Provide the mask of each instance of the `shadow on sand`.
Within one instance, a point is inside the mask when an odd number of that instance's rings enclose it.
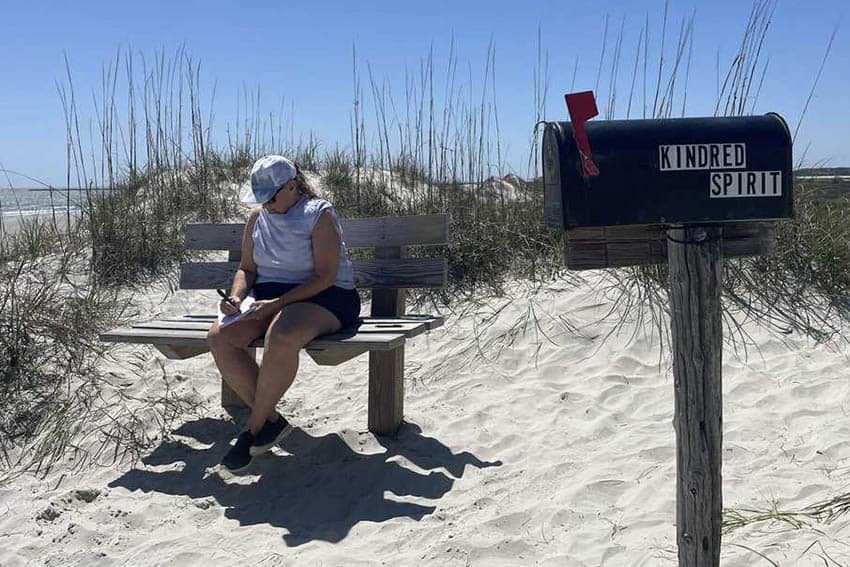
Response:
[[[212,497],[224,508],[226,517],[239,521],[241,525],[267,524],[287,529],[289,533],[283,537],[288,546],[296,546],[315,540],[334,542],[342,540],[357,523],[363,521],[381,522],[396,517],[406,517],[418,520],[434,511],[437,507],[385,498],[387,490],[398,496],[438,499],[450,491],[455,480],[463,475],[467,465],[482,468],[501,465],[501,461],[483,462],[467,451],[456,454],[436,439],[422,435],[419,426],[405,422],[395,438],[374,437],[386,451],[368,454],[355,451],[336,433],[315,437],[298,428],[280,444],[290,454],[281,455],[270,452],[256,458],[244,475],[260,477],[252,482],[228,481],[227,473],[213,470],[230,446],[229,442],[238,432],[237,425],[229,421],[206,418],[181,425],[174,433],[210,446],[197,450],[180,440],[165,441],[142,461],[152,467],[184,463],[182,470],[161,471],[132,469],[108,486],[198,498]],[[429,473],[421,474],[401,464],[405,459]],[[449,474],[434,469],[444,468]]]

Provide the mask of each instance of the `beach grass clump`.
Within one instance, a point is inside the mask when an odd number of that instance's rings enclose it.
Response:
[[[49,218],[33,216],[16,219],[16,225],[14,231],[0,230],[0,262],[6,262],[37,258],[49,254],[54,251],[59,244],[62,237],[55,223]]]
[[[443,198],[448,202],[451,213],[451,243],[446,249],[449,267],[449,285],[441,297],[445,302],[476,296],[503,296],[507,281],[519,279],[534,282],[548,282],[559,276],[564,270],[562,256],[562,234],[546,228],[543,219],[543,203],[542,188],[539,182],[524,183],[520,181],[516,188],[519,193],[517,198],[503,205],[498,196],[490,192],[491,183],[475,188],[451,192]]]
[[[845,516],[850,512],[850,494],[842,494],[804,506],[795,510],[782,510],[777,503],[772,501],[769,507],[763,509],[749,508],[732,508],[724,510],[721,528],[723,533],[727,534],[733,531],[747,526],[765,523],[780,523],[794,529],[800,529],[813,522],[828,524]]]
[[[50,244],[50,253],[20,256],[0,263],[0,398],[0,445],[3,455],[8,455],[12,447],[32,438],[61,411],[63,403],[58,401],[73,388],[75,383],[92,374],[100,348],[97,336],[105,321],[116,318],[120,305],[114,295],[84,285],[86,262],[81,249],[62,243],[45,228],[45,247]]]
[[[774,252],[765,256],[725,259],[723,276],[723,309],[730,342],[747,341],[742,328],[746,321],[753,321],[783,334],[799,333],[820,341],[828,341],[843,337],[843,326],[850,317],[850,183],[842,193],[829,186],[835,194],[828,198],[823,195],[824,182],[795,180],[794,201],[795,218],[776,222]],[[636,313],[647,303],[653,306],[657,315],[653,322],[659,333],[666,333],[667,285],[668,272],[665,264],[616,270],[612,272],[618,283],[619,290],[627,297],[621,299],[627,310]],[[639,297],[642,301],[629,301]]]
[[[729,265],[724,289],[727,300],[734,309],[747,317],[769,324],[783,332],[799,332],[820,340],[829,340],[841,335],[843,323],[850,317],[850,198],[843,196],[826,200],[822,199],[816,182],[797,181],[795,185],[795,219],[777,223],[775,251],[769,256],[746,259]]]
[[[175,264],[186,257],[183,238],[184,227],[187,222],[222,222],[236,214],[236,205],[229,177],[234,169],[241,173],[241,168],[217,158],[211,158],[201,166],[196,166],[181,175],[148,176],[146,182],[140,185],[120,184],[107,194],[93,194],[86,201],[83,212],[84,226],[91,240],[93,272],[106,283],[119,285],[168,274]]]
[[[101,365],[108,348],[98,338],[99,333],[125,316],[129,301],[119,289],[101,284],[91,271],[91,245],[79,236],[79,225],[58,229],[51,218],[35,218],[26,220],[26,226],[19,232],[0,232],[0,373],[0,483],[26,472],[44,475],[57,463],[66,459],[69,468],[82,467],[95,460],[137,457],[176,419],[193,410],[197,404],[167,388],[150,399],[137,399],[129,393],[131,386],[105,371]],[[140,371],[148,365],[145,361],[137,366]]]

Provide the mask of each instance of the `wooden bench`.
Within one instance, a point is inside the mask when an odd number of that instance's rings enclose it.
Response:
[[[374,259],[353,260],[356,286],[360,289],[371,289],[371,316],[363,318],[360,326],[316,338],[305,349],[318,365],[337,365],[369,351],[368,429],[375,434],[390,435],[395,433],[403,418],[404,368],[404,340],[443,325],[442,317],[430,315],[406,315],[406,288],[442,288],[448,279],[446,258],[405,258],[405,247],[410,246],[442,245],[448,243],[448,218],[445,214],[420,216],[341,219],[344,239],[349,249],[368,247],[374,248]],[[187,226],[185,240],[187,250],[228,250],[228,262],[194,262],[181,265],[179,288],[192,290],[228,288],[239,263],[244,224],[196,224]],[[102,341],[151,344],[170,359],[185,359],[208,352],[206,334],[216,314],[190,314],[135,324],[131,327],[115,329],[100,335]],[[226,383],[221,381],[222,406],[244,405]],[[260,337],[250,346],[261,349],[263,342]]]

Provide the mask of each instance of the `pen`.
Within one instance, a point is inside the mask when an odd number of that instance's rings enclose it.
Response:
[[[221,297],[231,305],[236,308],[238,308],[238,307],[222,289],[216,289],[216,290]]]

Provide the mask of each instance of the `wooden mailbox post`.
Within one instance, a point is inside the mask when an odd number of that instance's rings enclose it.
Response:
[[[566,231],[565,262],[569,269],[593,269],[668,262],[675,399],[674,425],[677,448],[677,541],[680,566],[719,566],[722,504],[722,397],[721,393],[722,335],[721,304],[722,262],[724,257],[770,254],[773,244],[772,220],[792,217],[791,137],[784,119],[775,114],[751,117],[616,121],[597,121],[579,125],[579,121],[596,114],[569,110],[574,122],[547,122],[543,142],[546,224],[553,228]],[[580,93],[569,97],[579,96],[592,102],[592,93]]]

